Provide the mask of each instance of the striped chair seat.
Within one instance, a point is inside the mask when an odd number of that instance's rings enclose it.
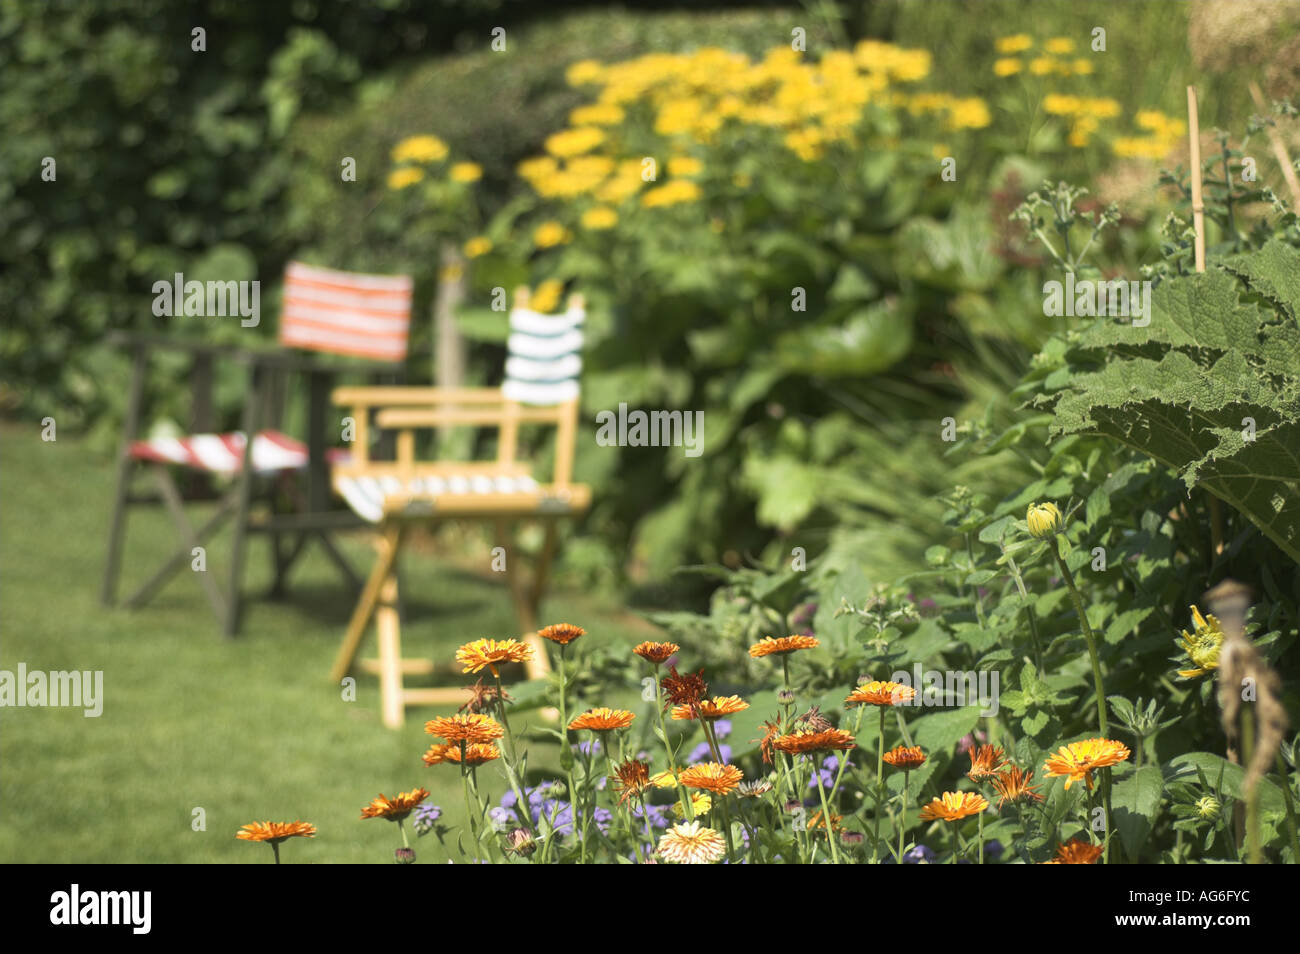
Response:
[[[589,499],[588,488],[575,486],[560,488],[540,484],[530,476],[516,473],[491,474],[479,471],[465,474],[450,473],[402,478],[395,476],[335,475],[334,487],[357,514],[372,523],[378,523],[386,517],[421,517],[436,513],[460,515],[482,512],[527,514],[564,512],[585,507]]]
[[[132,458],[143,461],[180,466],[212,473],[233,474],[241,471],[246,442],[245,436],[241,431],[222,434],[200,434],[177,438],[165,437],[134,441],[127,450]],[[307,445],[273,429],[257,433],[252,450],[252,467],[257,474],[304,469],[308,465],[309,455]],[[348,456],[346,451],[335,449],[327,452],[325,457],[332,462],[343,462]]]

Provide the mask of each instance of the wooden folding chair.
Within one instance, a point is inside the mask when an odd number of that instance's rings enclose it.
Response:
[[[536,652],[527,673],[537,679],[549,672],[546,652],[536,632],[538,610],[556,548],[558,520],[580,516],[590,505],[590,488],[571,482],[578,413],[578,380],[584,311],[581,297],[572,296],[564,315],[544,315],[528,309],[527,289],[520,289],[511,312],[505,382],[500,389],[344,388],[334,391],[335,403],[350,407],[359,425],[373,410],[376,426],[396,431],[396,452],[393,460],[372,460],[366,455],[367,434],[358,432],[352,458],[333,467],[333,485],[355,511],[378,528],[377,556],[330,673],[336,683],[350,672],[371,618],[376,619],[379,655],[376,660],[361,660],[361,668],[380,675],[382,719],[389,728],[402,725],[406,705],[458,703],[467,697],[464,689],[410,689],[403,687],[403,675],[433,673],[437,667],[431,661],[401,657],[397,567],[408,528],[416,524],[430,525],[444,520],[469,519],[493,523],[498,544],[507,548],[505,570],[520,628]],[[461,426],[492,428],[499,432],[495,461],[425,461],[416,456],[416,431]],[[555,427],[554,467],[548,482],[539,482],[520,458],[520,428],[531,424]],[[516,529],[522,521],[540,521],[545,535],[530,582],[520,571]]]
[[[105,606],[114,604],[129,506],[163,503],[171,514],[181,544],[168,560],[124,601],[129,608],[143,605],[191,561],[191,553],[224,523],[234,521],[233,552],[224,588],[212,570],[198,574],[225,636],[234,636],[240,624],[242,574],[247,534],[266,533],[271,537],[275,574],[272,593],[282,592],[289,572],[309,541],[318,541],[348,583],[360,591],[361,581],[328,536],[334,530],[365,525],[353,512],[331,508],[326,418],[328,397],[338,374],[351,368],[323,363],[291,349],[357,357],[381,363],[381,375],[398,378],[407,352],[412,286],[409,276],[366,275],[318,268],[294,262],[286,270],[279,333],[280,351],[257,351],[146,337],[124,339],[134,358],[123,443],[118,462],[115,499],[101,600]],[[193,355],[193,434],[179,438],[138,439],[149,357],[155,349],[183,350]],[[247,395],[239,431],[213,434],[212,393],[214,361],[232,360],[247,367]],[[172,473],[179,467],[196,475],[234,478],[217,499],[217,511],[198,529],[191,524],[183,505],[186,499]],[[280,432],[288,375],[303,373],[310,383],[306,443]],[[273,498],[267,487],[298,497],[292,512],[272,506],[269,517],[251,513],[254,501]],[[134,493],[132,483],[139,470],[149,471],[156,487],[152,493]],[[300,471],[308,476],[305,494],[285,476]]]

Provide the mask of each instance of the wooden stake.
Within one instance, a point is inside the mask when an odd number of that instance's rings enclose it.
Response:
[[[1205,272],[1205,253],[1204,208],[1202,192],[1202,179],[1197,98],[1195,88],[1189,85],[1187,91],[1190,149],[1192,202],[1193,218],[1195,233],[1195,266],[1197,272]]]
[[[1283,140],[1275,125],[1265,126],[1276,159],[1292,196],[1293,207],[1300,208],[1300,181],[1292,164]],[[1249,84],[1250,94],[1261,114],[1267,114],[1268,105],[1258,84],[1252,80]]]

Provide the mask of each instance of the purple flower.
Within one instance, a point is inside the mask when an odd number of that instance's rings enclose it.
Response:
[[[904,855],[903,861],[908,864],[933,863],[936,857],[935,852],[924,845],[916,845]]]
[[[705,761],[712,761],[712,752],[707,743],[702,742],[690,753],[687,759],[687,764],[694,764]],[[719,744],[719,753],[724,763],[730,763],[732,754],[732,750],[730,746],[723,744]]]
[[[729,736],[732,730],[732,724],[730,720],[724,719],[716,719],[713,724],[713,728],[716,738],[719,742]],[[728,757],[725,761],[731,761]]]
[[[986,858],[995,860],[1003,855],[1005,849],[1002,843],[996,839],[992,839],[985,844],[984,851]]]
[[[417,835],[424,835],[433,829],[441,815],[441,808],[430,803],[418,805],[413,814],[413,827]]]

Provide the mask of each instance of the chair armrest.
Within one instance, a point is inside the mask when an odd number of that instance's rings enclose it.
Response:
[[[370,408],[384,406],[408,407],[447,404],[500,404],[505,401],[500,388],[453,388],[402,386],[346,386],[335,389],[330,397],[335,405],[359,408]]]
[[[218,344],[159,335],[148,335],[117,330],[109,332],[105,337],[106,343],[115,346],[137,349],[154,349],[168,351],[178,351],[196,355],[225,356],[233,354],[237,349],[227,344]]]

